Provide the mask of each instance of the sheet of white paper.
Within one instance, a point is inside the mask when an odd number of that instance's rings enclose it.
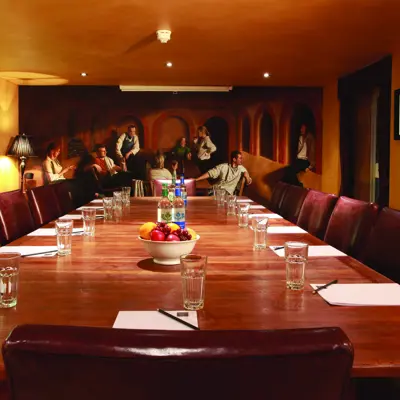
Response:
[[[254,201],[250,199],[237,199],[237,201],[236,199],[237,203],[251,203]]]
[[[311,257],[335,257],[346,256],[346,254],[329,245],[322,245],[320,246],[309,246],[308,252],[308,256]],[[281,249],[275,250],[276,247],[282,247],[280,246],[270,246],[271,250],[272,250],[280,257],[284,257],[284,249]]]
[[[39,253],[51,251],[57,251],[57,246],[5,246],[0,248],[0,253],[13,252],[17,252],[21,254],[22,255],[26,255]]]
[[[80,214],[69,214],[62,216],[58,219],[75,220],[80,220],[82,219],[82,215]]]
[[[396,283],[365,283],[361,284],[334,284],[318,292],[321,297],[330,304],[334,305],[351,306],[400,306],[400,286]],[[320,286],[324,285],[326,283],[321,283],[319,284],[311,284],[312,289],[316,289]]]
[[[299,233],[306,233],[306,231],[301,228],[297,226],[270,226],[269,228],[268,226],[267,233],[270,234],[280,234]]]
[[[250,209],[265,209],[265,207],[261,205],[250,205]]]
[[[27,236],[56,236],[56,232],[55,228],[40,228],[28,234]],[[81,228],[73,228],[73,233],[83,233],[83,229]]]
[[[89,206],[91,205],[87,206],[80,207],[75,210],[80,211],[84,208],[87,207],[89,207],[93,209],[100,210],[104,210],[104,207],[103,206],[99,207],[101,206]]]
[[[120,311],[114,323],[113,328],[130,329],[143,329],[166,330],[194,330],[156,311]],[[193,325],[198,327],[197,312],[195,311],[184,311],[186,310],[172,311],[167,311],[176,317],[178,312],[188,312],[188,317],[179,316],[179,318]]]
[[[265,217],[269,219],[282,219],[283,217],[277,214],[271,213],[265,213],[261,214],[249,214],[249,218],[256,217]]]
[[[103,204],[103,200],[101,199],[95,199],[91,201],[90,204]]]

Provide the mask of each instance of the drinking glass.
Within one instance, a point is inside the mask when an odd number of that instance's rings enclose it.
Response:
[[[0,308],[9,308],[14,307],[17,303],[18,288],[19,266],[19,262],[21,255],[20,253],[13,253],[0,253]]]
[[[308,244],[301,242],[286,242],[285,245],[286,276],[286,285],[288,289],[295,290],[300,290],[304,288],[305,267],[306,267],[308,260]]]
[[[113,198],[111,197],[105,197],[104,199],[103,197],[104,215],[104,219],[107,220],[112,220],[113,216]]]
[[[217,188],[218,190],[217,186],[212,186],[213,200],[216,201],[217,201]]]
[[[228,195],[227,198],[227,215],[230,216],[235,216],[236,214],[236,196],[234,195]]]
[[[96,209],[91,207],[85,207],[82,209],[83,227],[83,235],[88,236],[94,236],[95,234],[95,227],[96,213]]]
[[[254,233],[254,242],[253,246],[254,250],[261,250],[266,248],[267,246],[267,234],[268,222],[268,218],[264,217],[253,217],[252,220],[251,229],[253,229]]]
[[[114,219],[117,220],[117,221],[121,219],[123,213],[123,209],[122,192],[113,192],[113,209]]]
[[[58,255],[63,256],[71,254],[72,246],[73,220],[62,219],[58,219],[55,223],[55,227],[57,239],[57,245]]]
[[[221,188],[217,189],[216,188],[217,202],[217,206],[220,207],[225,207],[225,201],[226,191],[223,189],[219,189]]]
[[[130,206],[130,198],[131,188],[129,187],[122,187],[122,200],[123,206],[128,207]]]
[[[194,254],[180,256],[181,268],[181,272],[183,296],[183,304],[185,309],[192,310],[199,310],[204,307],[205,289],[205,283],[207,260],[207,256],[205,256]]]
[[[241,228],[248,228],[249,210],[250,205],[248,204],[243,204],[239,203],[238,212],[238,226]]]

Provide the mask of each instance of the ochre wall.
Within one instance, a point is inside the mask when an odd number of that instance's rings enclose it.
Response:
[[[394,95],[392,101],[392,116],[391,120],[392,122],[390,152],[390,194],[389,203],[390,207],[400,210],[400,140],[394,140],[394,129],[395,129],[393,121],[394,121]],[[392,87],[393,91],[400,88],[400,46],[397,51],[393,53],[392,64]]]
[[[18,134],[18,86],[15,85],[7,81],[0,79],[0,192],[14,190],[19,188],[19,177],[18,162],[14,159],[5,155],[10,143],[11,139]]]

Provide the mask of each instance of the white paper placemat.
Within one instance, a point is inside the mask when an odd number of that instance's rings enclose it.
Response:
[[[256,217],[265,217],[269,219],[283,219],[283,217],[277,214],[271,213],[265,213],[261,214],[249,214],[249,218]]]
[[[82,215],[80,214],[70,214],[72,215],[66,214],[68,215],[64,215],[60,217],[59,218],[59,219],[74,220],[80,220],[82,219]]]
[[[294,233],[292,234],[299,233],[306,233],[306,231],[301,228],[297,226],[269,226],[267,232],[269,234],[287,234]]]
[[[265,209],[265,207],[261,205],[250,205],[250,209]]]
[[[103,206],[99,207],[101,206],[93,206],[87,205],[89,206],[83,206],[76,209],[78,211],[82,211],[83,209],[84,208],[89,207],[93,209],[100,210],[104,210],[104,207]]]
[[[322,245],[320,246],[309,246],[308,252],[308,256],[311,257],[334,257],[347,256],[346,254],[329,245]],[[278,247],[282,247],[280,246],[268,246],[280,257],[284,257],[284,248],[280,249],[275,249]]]
[[[92,204],[103,204],[103,200],[101,199],[96,199],[94,200],[93,200],[89,203]]]
[[[40,228],[28,234],[27,236],[56,236],[56,232],[55,228]],[[83,229],[81,228],[73,228],[73,233],[83,233]]]
[[[19,253],[24,256],[25,256],[38,253],[54,251],[55,253],[57,250],[57,246],[5,246],[0,248],[0,253],[15,252]]]
[[[237,201],[236,199],[237,203],[251,203],[254,201],[250,199],[237,199]]]

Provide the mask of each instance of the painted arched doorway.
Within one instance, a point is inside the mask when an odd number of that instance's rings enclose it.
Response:
[[[185,137],[189,143],[189,127],[186,121],[182,118],[178,116],[169,116],[162,121],[158,126],[156,132],[154,132],[156,138],[157,144],[157,150],[160,150],[164,152],[168,152],[172,150],[176,145],[180,138]]]
[[[250,143],[251,131],[250,118],[246,115],[242,120],[242,150],[249,153],[250,151]]]
[[[260,118],[259,127],[260,152],[260,155],[267,158],[271,160],[276,160],[274,149],[274,131],[273,120],[271,116],[267,111],[263,111],[263,112]]]
[[[215,116],[208,119],[204,124],[207,128],[210,133],[211,138],[212,142],[216,145],[217,149],[213,157],[213,160],[215,164],[226,162],[229,162],[229,157],[228,153],[229,147],[229,126],[226,120],[221,117]]]

